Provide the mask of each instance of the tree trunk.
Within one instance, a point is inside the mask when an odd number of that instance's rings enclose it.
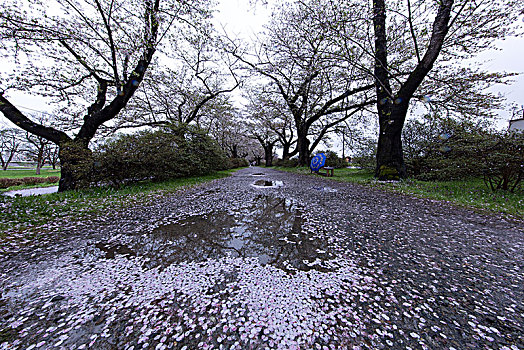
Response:
[[[265,145],[264,148],[265,156],[266,166],[272,166],[273,156],[273,144],[267,144],[269,145]]]
[[[283,149],[282,158],[284,160],[289,160],[290,156],[290,144],[284,143],[282,145]]]
[[[64,142],[59,145],[59,155],[61,166],[61,177],[59,183],[59,192],[78,189],[87,186],[91,177],[93,169],[93,159],[91,150],[87,147],[87,143],[75,140]]]
[[[234,158],[238,158],[238,147],[235,143],[231,148],[231,157]]]
[[[375,176],[380,180],[397,180],[406,177],[406,167],[404,161],[402,146],[402,129],[405,117],[405,112],[404,115],[391,115],[391,118],[384,119],[380,121],[380,132],[376,157],[377,163],[375,171]]]
[[[40,147],[38,151],[37,158],[36,171],[36,175],[40,175],[41,173],[41,167],[42,167],[44,162],[43,161],[43,148],[40,144]]]
[[[380,131],[376,158],[377,164],[374,175],[380,180],[398,180],[407,175],[403,156],[401,134],[411,98],[433,66],[440,53],[445,38],[448,32],[451,9],[454,4],[454,0],[439,0],[439,8],[433,24],[431,38],[426,52],[417,65],[410,73],[407,79],[401,86],[397,93],[393,93],[390,82],[390,75],[387,57],[388,51],[386,28],[386,7],[385,0],[373,0],[373,20],[375,39],[375,66],[374,70],[377,99],[377,109],[379,116]]]
[[[297,138],[298,136],[297,143],[297,147],[299,155],[299,166],[305,166],[309,165],[310,156],[309,153],[309,146],[310,142],[307,138],[307,131],[300,130],[298,133]]]

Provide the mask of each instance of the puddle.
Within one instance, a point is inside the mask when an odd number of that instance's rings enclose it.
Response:
[[[95,244],[95,247],[105,253],[105,258],[109,258],[110,259],[115,258],[116,253],[117,254],[124,255],[136,256],[136,253],[128,247],[124,245],[118,243],[112,244],[105,244],[101,242]]]
[[[260,188],[275,188],[284,186],[282,181],[262,180],[256,180],[252,185],[252,186]]]
[[[54,193],[58,191],[58,186],[53,186],[49,187],[35,188],[19,190],[5,192],[2,194],[10,197],[13,197],[22,196],[22,197],[34,195],[38,195]]]
[[[259,176],[263,176],[266,174],[262,173],[255,173],[253,174],[251,175],[256,177]]]
[[[327,249],[327,242],[313,237],[302,228],[304,223],[300,209],[290,200],[274,198],[267,196],[257,196],[254,201],[237,212],[215,212],[210,214],[190,216],[158,227],[150,233],[139,236],[125,249],[147,257],[151,264],[166,266],[179,262],[202,262],[227,256],[236,257],[257,257],[261,265],[270,264],[288,272],[300,270],[305,271],[311,270],[328,271],[323,262],[330,259]],[[118,248],[97,247],[107,253],[106,257],[113,252],[123,254]]]
[[[319,239],[321,228],[313,227],[313,219],[304,219],[304,209],[293,200],[250,194],[242,197],[242,201],[232,201],[229,207],[205,214],[176,217],[155,229],[111,237],[111,241],[100,241],[81,251],[62,255],[40,265],[25,277],[10,281],[6,293],[0,294],[0,319],[7,321],[0,333],[8,343],[0,341],[0,348],[75,348],[121,349],[138,344],[140,348],[165,349],[167,344],[179,348],[201,349],[203,342],[217,348],[269,348],[282,349],[308,347],[327,333],[312,333],[314,329],[333,329],[332,336],[344,338],[356,327],[362,329],[353,301],[364,298],[364,293],[372,287],[361,283],[364,279],[351,261],[329,254],[327,238]],[[332,315],[356,315],[344,323],[346,330]],[[343,348],[343,344],[335,344],[332,348]]]
[[[338,190],[330,187],[312,187],[312,189],[323,192],[331,193],[335,193],[339,191]]]

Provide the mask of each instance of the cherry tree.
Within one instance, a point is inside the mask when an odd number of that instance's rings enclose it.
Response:
[[[2,170],[6,170],[11,162],[19,151],[23,143],[23,137],[19,129],[9,128],[11,129],[4,129],[0,130],[0,165],[2,166]]]
[[[228,50],[243,63],[253,73],[267,81],[266,91],[272,91],[279,96],[292,119],[297,141],[295,150],[299,155],[299,165],[308,164],[310,154],[328,132],[332,132],[337,125],[353,115],[361,112],[374,103],[373,81],[371,76],[357,68],[357,63],[365,53],[356,50],[352,56],[343,55],[340,43],[332,34],[329,27],[316,21],[315,12],[323,10],[331,2],[327,0],[284,3],[276,8],[263,36],[256,42],[247,48],[237,41],[229,39]],[[357,12],[352,12],[349,16],[358,16]]]
[[[494,40],[502,38],[513,33],[512,26],[524,9],[523,1],[506,0],[500,1],[448,0],[437,1],[411,0],[395,3],[384,0],[373,0],[372,19],[374,38],[374,74],[379,120],[379,134],[375,175],[380,179],[397,179],[406,175],[401,138],[402,130],[410,107],[417,98],[430,102],[432,94],[435,100],[455,111],[480,115],[491,115],[494,107],[499,106],[500,98],[489,93],[484,93],[478,88],[484,88],[498,82],[504,82],[505,74],[487,73],[461,65],[461,60],[472,57],[480,51],[493,47]],[[402,78],[394,78],[396,72],[403,72]]]
[[[1,51],[17,67],[9,74],[3,74],[0,83],[0,112],[17,126],[30,133],[50,141],[58,145],[61,168],[59,191],[69,190],[81,187],[92,168],[92,157],[88,146],[101,126],[115,119],[126,106],[143,81],[157,51],[163,42],[178,39],[182,29],[196,29],[210,17],[210,1],[160,0],[56,0],[47,2],[32,0],[27,7],[21,9],[18,0],[5,0],[0,11],[0,37],[2,42]],[[61,113],[62,121],[61,128],[44,126],[24,114],[8,99],[11,90],[21,90],[51,98]]]

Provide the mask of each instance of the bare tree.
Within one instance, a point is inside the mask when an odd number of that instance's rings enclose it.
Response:
[[[473,57],[477,53],[492,46],[494,40],[513,33],[511,25],[522,11],[524,2],[518,0],[486,1],[466,0],[444,1],[414,0],[392,1],[380,0],[371,2],[351,1],[326,1],[321,9],[316,2],[297,0],[304,6],[308,7],[316,25],[327,31],[340,49],[333,55],[347,57],[350,66],[369,76],[375,83],[376,105],[379,122],[379,135],[376,174],[379,178],[398,178],[405,175],[402,151],[401,132],[406,117],[411,109],[422,107],[429,113],[436,112],[477,117],[489,117],[501,106],[502,98],[485,89],[496,83],[507,83],[508,73],[488,73],[476,68],[460,64],[460,60]],[[359,60],[351,59],[357,56]]]
[[[56,168],[59,163],[59,151],[58,146],[52,143],[51,144],[50,143],[46,149],[46,151],[44,157],[44,162],[46,162],[52,166],[52,169],[56,169]]]
[[[229,40],[229,51],[255,73],[265,78],[272,90],[279,94],[293,119],[297,139],[296,150],[299,155],[299,165],[308,164],[310,154],[319,143],[324,135],[332,130],[339,123],[343,122],[348,115],[341,112],[350,111],[349,117],[374,103],[373,84],[370,76],[361,72],[356,66],[348,63],[348,57],[337,54],[341,49],[338,42],[331,36],[328,28],[318,24],[312,12],[322,11],[324,2],[312,1],[306,3],[300,2],[285,5],[277,9],[267,28],[267,36],[259,41],[250,52],[242,48],[237,42]],[[319,123],[323,124],[312,143],[308,138],[311,134],[312,128],[318,128]],[[356,51],[350,61],[356,61],[364,54]]]
[[[171,59],[168,65],[159,69],[154,69],[152,73],[145,77],[144,82],[131,101],[126,111],[117,121],[114,129],[130,127],[164,125],[169,123],[184,124],[196,123],[200,124],[203,118],[212,119],[216,113],[220,113],[223,104],[228,102],[228,94],[240,87],[241,81],[236,71],[236,61],[219,49],[211,27],[200,32],[185,34],[182,39],[174,43],[169,55]]]
[[[214,119],[209,128],[210,135],[214,138],[229,157],[234,158],[246,158],[246,159],[255,154],[259,154],[260,145],[249,135],[248,126],[244,117],[240,115],[240,111],[232,107],[228,111],[224,111],[221,117]]]
[[[411,102],[420,93],[423,83],[440,58],[441,64],[438,73],[442,73],[447,67],[448,79],[442,79],[442,74],[432,75],[436,82],[433,86],[445,86],[444,92],[451,100],[464,95],[463,91],[456,93],[467,84],[472,88],[468,90],[467,99],[462,100],[463,105],[486,106],[489,96],[474,96],[471,92],[476,91],[472,85],[481,82],[490,84],[501,80],[505,75],[474,74],[471,70],[462,69],[462,74],[456,70],[449,74],[449,64],[456,64],[459,59],[470,57],[478,52],[491,46],[494,39],[503,37],[511,33],[510,27],[524,7],[523,2],[511,0],[496,2],[465,0],[443,0],[438,2],[408,0],[399,4],[386,4],[386,0],[373,0],[374,53],[374,73],[380,129],[377,152],[377,164],[375,174],[379,179],[397,179],[406,175],[401,138],[402,131]],[[402,56],[403,60],[394,64],[389,63],[399,56],[394,47],[401,42],[405,43],[401,50],[410,54]],[[405,78],[401,80],[392,78],[398,69],[404,73]],[[404,24],[405,30],[399,30],[395,23]],[[496,106],[498,99],[492,97],[490,104]],[[392,18],[388,23],[387,14]],[[473,96],[479,100],[474,102]]]
[[[23,142],[22,137],[20,130],[16,129],[4,129],[0,131],[0,160],[2,168],[5,172],[14,157],[20,149]]]
[[[264,150],[264,157],[266,160],[266,165],[271,166],[274,154],[274,147],[279,144],[283,152],[283,158],[288,159],[299,151],[297,150],[291,152],[291,148],[296,142],[292,117],[285,105],[284,106],[279,95],[269,91],[265,91],[264,86],[257,85],[250,88],[245,95],[249,102],[244,108],[244,112],[250,121],[248,124],[250,135],[259,142]]]
[[[19,54],[28,60],[23,72],[15,72],[3,82],[0,98],[0,111],[8,119],[24,130],[58,145],[61,164],[61,178],[58,191],[70,190],[80,187],[90,170],[92,162],[91,153],[88,146],[100,127],[118,116],[141,84],[157,50],[163,39],[176,38],[176,23],[182,23],[195,27],[209,16],[208,9],[209,1],[190,2],[179,0],[84,0],[77,1],[59,0],[52,3],[33,1],[27,11],[20,11],[15,1],[6,0],[0,10],[0,36],[5,56],[14,61]],[[7,99],[7,89],[22,89],[54,98],[64,115],[62,130],[40,124],[30,119]],[[50,16],[48,6],[53,6],[55,15]],[[74,132],[74,137],[68,136],[67,131]]]
[[[36,175],[40,175],[42,166],[43,166],[47,156],[51,142],[43,137],[32,134],[27,132],[25,137],[25,141],[26,146],[23,151],[27,159],[36,162]]]

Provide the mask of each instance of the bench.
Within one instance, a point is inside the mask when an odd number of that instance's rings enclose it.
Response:
[[[328,177],[332,177],[334,173],[334,167],[322,167],[321,169],[322,169],[326,170],[326,174],[318,172],[320,171],[313,172],[315,171],[311,170],[312,174],[314,172],[315,174],[324,176]]]
[[[326,170],[326,177],[332,177],[334,172],[334,167],[323,167],[324,170]]]

